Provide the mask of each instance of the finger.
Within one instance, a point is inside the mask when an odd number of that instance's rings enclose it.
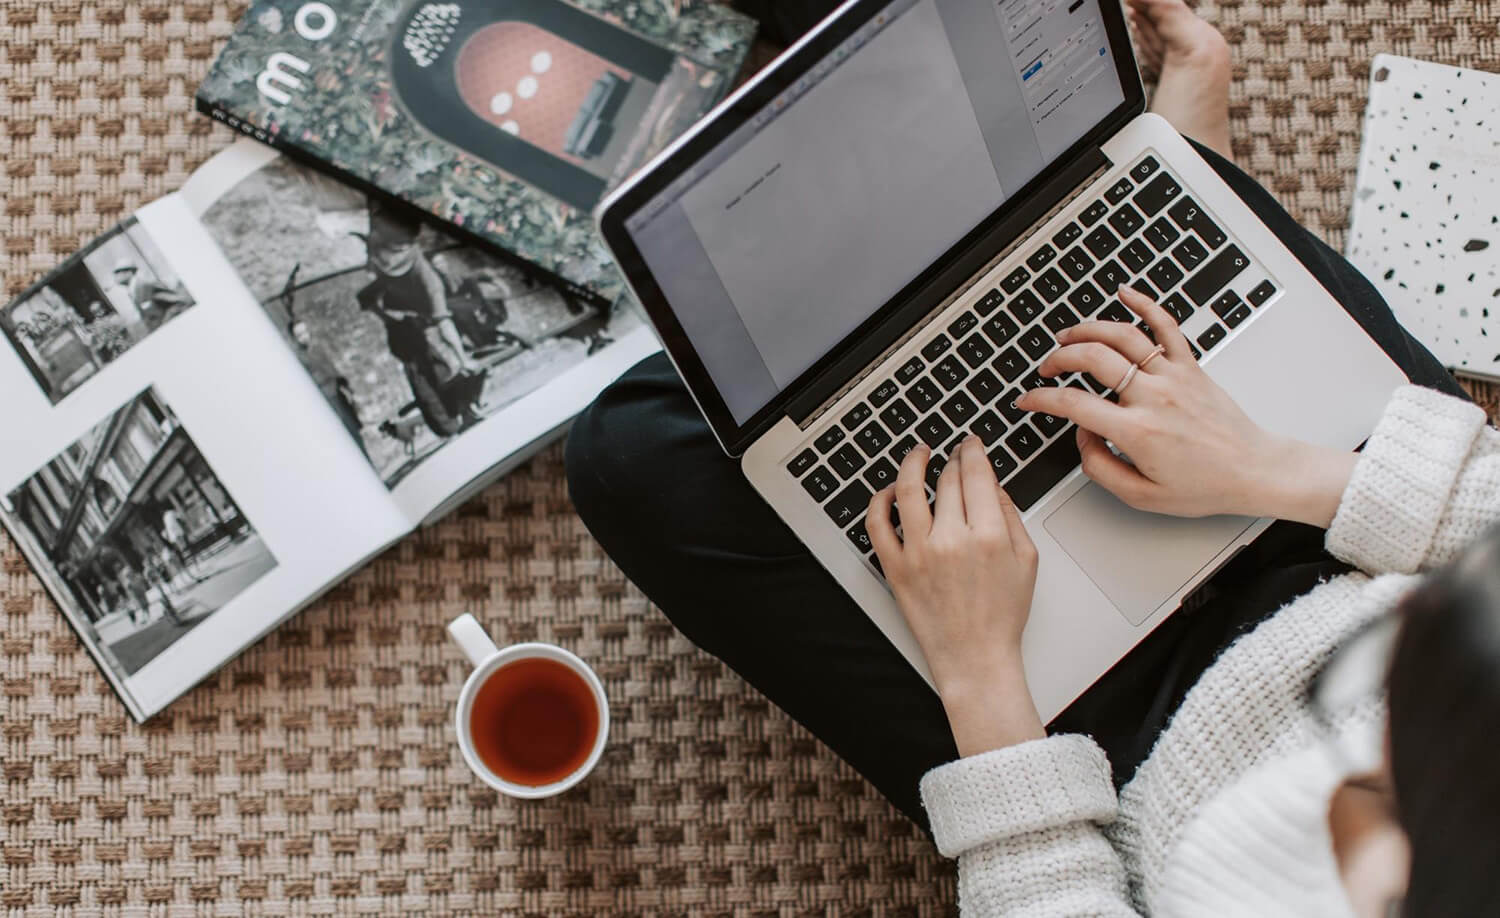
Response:
[[[1034,554],[1035,546],[1021,519],[1021,511],[1007,492],[1001,487],[1000,492],[1000,505],[1009,541],[1013,551],[1025,548]]]
[[[927,502],[924,478],[931,451],[925,444],[920,444],[907,453],[902,462],[893,488],[896,505],[900,512],[904,537],[909,540],[925,538],[932,528],[933,516]],[[889,523],[889,513],[887,508],[887,523]]]
[[[1067,418],[1081,427],[1114,441],[1127,433],[1125,409],[1094,394],[1072,387],[1046,387],[1026,392],[1016,400],[1017,407],[1027,411],[1039,412]]]
[[[1108,346],[1123,356],[1127,362],[1138,362],[1146,358],[1155,347],[1155,343],[1150,340],[1141,329],[1130,323],[1102,320],[1094,320],[1064,329],[1056,336],[1059,343],[1069,345],[1092,341]],[[1105,382],[1104,377],[1098,377]]]
[[[965,526],[966,522],[960,482],[963,450],[955,450],[939,477],[935,490],[935,506],[933,512],[933,528],[951,525]]]
[[[1122,303],[1144,320],[1151,329],[1158,343],[1165,347],[1164,356],[1170,359],[1192,359],[1191,350],[1175,319],[1162,307],[1152,299],[1134,288],[1122,287],[1117,295]]]
[[[1149,502],[1155,491],[1156,485],[1111,451],[1101,436],[1080,427],[1077,436],[1083,471],[1092,480],[1104,487],[1130,506],[1139,508]]]
[[[894,566],[901,558],[903,547],[891,521],[891,506],[895,499],[895,487],[891,486],[877,490],[870,500],[865,525],[877,557],[885,571],[890,572],[896,570]]]
[[[993,468],[979,438],[971,435],[961,445],[958,451],[963,458],[960,476],[962,496],[966,519],[971,528],[1005,532],[1005,525],[1000,505],[999,484]]]
[[[1056,377],[1072,372],[1087,372],[1108,386],[1123,379],[1133,362],[1118,350],[1108,344],[1095,341],[1082,341],[1074,343],[1070,336],[1069,343],[1050,351],[1037,369],[1044,377]]]

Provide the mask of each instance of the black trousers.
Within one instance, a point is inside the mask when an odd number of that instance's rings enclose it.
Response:
[[[614,384],[578,419],[566,446],[567,473],[574,503],[592,533],[626,574],[698,646],[721,659],[840,755],[919,825],[927,827],[917,788],[922,773],[957,756],[939,699],[755,492],[719,447],[668,360],[659,354],[640,363]],[[1226,645],[1288,601],[1347,568],[1324,552],[1322,530],[1278,522],[1194,596],[1193,607],[1173,615],[1052,723],[1050,731],[1090,734],[1107,750],[1118,784],[1129,779],[1192,684]],[[1414,382],[1463,397],[1463,392],[1438,361],[1400,327],[1377,292],[1355,268],[1294,221],[1263,188],[1226,160],[1201,147],[1199,151]]]

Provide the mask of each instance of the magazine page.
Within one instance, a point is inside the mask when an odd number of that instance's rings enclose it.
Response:
[[[0,392],[0,517],[133,715],[142,720],[197,683],[354,565],[410,528],[308,381],[181,199],[174,195],[145,206],[0,310]]]
[[[251,6],[198,91],[199,107],[260,141],[283,147],[350,182],[393,195],[610,302],[623,291],[623,279],[598,240],[590,214],[603,195],[667,145],[727,93],[745,57],[755,30],[753,21],[715,0],[259,0]]]
[[[564,424],[620,373],[656,348],[654,337],[630,308],[599,309],[491,254],[479,251],[295,161],[244,140],[202,167],[181,192],[277,333],[341,422],[347,440],[359,450],[414,525],[466,484]]]

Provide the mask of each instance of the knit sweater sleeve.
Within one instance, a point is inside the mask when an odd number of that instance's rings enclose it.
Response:
[[[1369,573],[1413,573],[1444,564],[1489,526],[1500,521],[1500,432],[1486,426],[1485,414],[1478,406],[1425,388],[1409,386],[1397,390],[1358,460],[1326,538],[1328,551]]]
[[[1099,827],[1116,819],[1118,804],[1105,754],[1090,738],[1077,735],[1059,735],[961,759],[932,770],[921,781],[922,797],[940,853],[958,859],[960,912],[969,918],[1133,915],[1123,863]]]

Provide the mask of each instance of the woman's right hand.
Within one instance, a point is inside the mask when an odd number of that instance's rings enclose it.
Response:
[[[1121,287],[1117,297],[1150,327],[1165,350],[1136,373],[1115,404],[1082,389],[1049,387],[1029,391],[1017,400],[1017,407],[1068,418],[1078,424],[1078,443],[1085,473],[1133,508],[1181,516],[1229,514],[1278,517],[1325,527],[1330,524],[1353,468],[1355,454],[1310,445],[1274,435],[1255,423],[1200,367],[1174,319],[1160,306],[1133,288]],[[1156,345],[1138,327],[1126,322],[1092,321],[1065,329],[1057,335],[1059,346],[1041,363],[1041,374],[1050,377],[1085,371],[1106,385],[1119,384],[1132,366],[1148,359]],[[1112,442],[1129,462],[1112,452],[1105,440]]]

